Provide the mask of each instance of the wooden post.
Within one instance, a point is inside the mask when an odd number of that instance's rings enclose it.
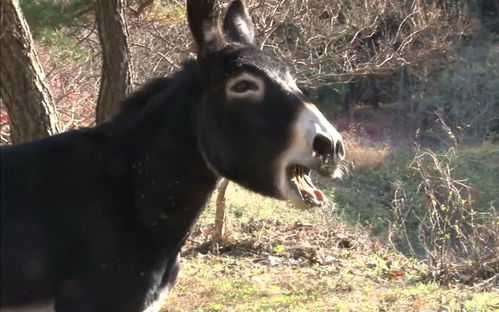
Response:
[[[218,188],[218,193],[216,203],[215,227],[213,234],[213,241],[219,244],[222,243],[225,232],[226,218],[226,204],[225,195],[229,182],[227,179],[223,179]]]

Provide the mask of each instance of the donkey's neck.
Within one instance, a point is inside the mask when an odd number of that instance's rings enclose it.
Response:
[[[190,230],[210,196],[216,185],[218,178],[207,166],[198,148],[196,133],[196,118],[197,107],[202,95],[202,88],[195,68],[184,68],[183,72],[178,73],[165,83],[166,90],[158,90],[157,94],[149,96],[148,103],[137,112],[132,121],[125,122],[125,130],[119,137],[129,140],[127,149],[132,167],[131,174],[133,181],[134,203],[140,222],[153,233],[158,233],[157,237],[162,237],[170,242],[178,242],[178,249],[182,245]]]

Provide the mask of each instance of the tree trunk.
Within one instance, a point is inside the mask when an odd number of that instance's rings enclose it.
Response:
[[[123,0],[97,0],[97,5],[96,16],[100,42],[102,49],[102,72],[100,88],[96,111],[96,122],[100,123],[110,118],[117,112],[119,103],[122,100],[131,92],[132,86],[132,75],[131,60],[128,45],[128,37],[125,14],[125,4]]]
[[[31,141],[58,133],[60,130],[57,123],[56,111],[51,94],[45,81],[45,77],[34,48],[29,28],[22,14],[17,0],[1,0],[0,13],[1,28],[0,39],[1,56],[0,61],[0,89],[2,101],[5,105],[10,118],[11,128],[11,142],[16,143]]]

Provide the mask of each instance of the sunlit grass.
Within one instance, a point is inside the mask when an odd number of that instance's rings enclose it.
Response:
[[[367,259],[355,256],[349,259],[351,265],[331,266],[293,267],[283,265],[275,266],[266,266],[255,264],[252,259],[225,257],[224,256],[183,260],[178,282],[165,306],[165,311],[380,311],[438,311],[446,307],[451,311],[462,311],[463,306],[469,311],[493,311],[497,306],[497,293],[489,292],[477,293],[469,292],[462,288],[446,288],[434,283],[425,283],[420,281],[417,270],[408,270],[404,276],[397,279],[391,279]]]
[[[181,5],[177,4],[163,4],[158,1],[154,3],[150,10],[144,16],[145,19],[149,21],[156,21],[161,23],[164,25],[168,25],[183,22],[185,19],[185,7]]]
[[[384,149],[366,158],[375,160],[377,156],[384,155],[381,162],[369,161],[338,183],[327,182],[323,186],[332,199],[337,200],[338,209],[333,213],[317,209],[307,210],[297,210],[288,203],[260,196],[231,183],[227,191],[229,235],[236,239],[253,235],[264,237],[274,228],[262,226],[270,220],[279,220],[283,227],[292,224],[323,224],[346,235],[371,235],[372,240],[361,238],[357,243],[366,245],[361,248],[325,250],[334,261],[326,264],[294,264],[281,253],[287,253],[289,246],[285,243],[271,244],[268,253],[239,255],[193,254],[183,259],[178,281],[165,305],[165,311],[384,311],[388,312],[411,311],[499,311],[498,289],[487,290],[455,283],[443,286],[428,279],[427,267],[422,260],[409,257],[385,247],[386,243],[374,244],[376,234],[373,229],[381,229],[385,226],[380,217],[388,216],[391,195],[390,180],[416,184],[405,167],[409,157],[402,155],[385,154]],[[462,157],[464,172],[475,173],[474,180],[480,181],[479,176],[485,175],[482,180],[487,190],[498,183],[492,176],[496,167],[497,148],[487,149],[465,151]],[[199,220],[203,227],[214,223],[214,199]],[[242,233],[242,226],[255,220],[262,229],[251,233]],[[483,160],[488,171],[472,171],[477,162]],[[275,263],[264,261],[268,254],[278,257],[279,261]],[[361,227],[352,226],[352,221],[356,218]],[[305,235],[299,243],[306,244],[308,239]],[[359,149],[358,153],[369,153],[369,151]]]
[[[251,219],[277,219],[286,223],[298,222],[307,223],[314,222],[323,217],[324,212],[320,208],[316,208],[308,210],[299,210],[286,201],[278,200],[263,196],[250,191],[234,183],[230,183],[227,189],[226,196],[226,202],[229,224],[235,223],[236,224],[247,221]],[[201,218],[202,222],[213,222],[215,214],[215,199],[218,194],[215,192],[210,203],[206,208]]]

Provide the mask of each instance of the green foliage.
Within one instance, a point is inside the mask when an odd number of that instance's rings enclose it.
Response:
[[[468,1],[470,14],[474,17],[479,19],[488,30],[497,34],[495,35],[499,35],[499,9],[495,3],[494,5],[494,1],[486,0],[477,0],[473,1]]]
[[[327,195],[334,198],[336,205],[336,213],[353,225],[360,223],[370,229],[372,234],[390,241],[396,248],[408,254],[422,256],[426,255],[420,241],[419,225],[421,221],[428,213],[424,208],[428,199],[426,194],[420,190],[421,177],[417,176],[414,171],[408,168],[413,156],[403,152],[393,152],[383,165],[372,168],[362,168],[343,178],[341,182],[336,184],[328,189]],[[482,147],[460,151],[454,160],[456,179],[466,179],[473,188],[474,201],[473,208],[480,212],[490,212],[491,207],[497,207],[499,203],[499,146],[486,145]],[[447,234],[442,232],[442,238]],[[404,234],[398,234],[401,230]]]
[[[456,173],[459,178],[468,180],[473,187],[475,204],[476,209],[482,212],[486,211],[491,207],[499,207],[499,145],[485,144],[481,146],[463,150],[460,154]]]
[[[336,116],[343,110],[343,106],[345,99],[346,89],[346,85],[325,85],[319,87],[311,92],[312,94],[311,98],[316,105],[323,111],[331,113]]]
[[[40,31],[45,28],[54,29],[58,28],[63,25],[73,21],[73,14],[89,6],[94,1],[90,0],[70,0],[66,1],[48,0],[20,0],[20,5],[23,13],[35,37],[38,37]]]
[[[372,229],[372,234],[386,237],[389,226],[389,221],[392,216],[391,206],[396,185],[402,185],[411,192],[415,194],[417,187],[417,183],[413,178],[411,173],[407,168],[410,161],[410,156],[405,153],[400,152],[391,154],[383,165],[375,168],[363,168],[356,171],[351,175],[344,177],[341,182],[336,185],[334,191],[337,208],[337,213],[353,224],[360,222]]]
[[[272,248],[272,252],[276,254],[282,253],[285,249],[285,246],[280,244],[278,245],[277,245]]]
[[[282,44],[286,45],[287,49],[294,49],[297,47],[297,43],[301,40],[303,40],[303,30],[301,26],[297,24],[293,23],[282,23],[276,28],[275,35],[278,36],[282,40]]]
[[[54,60],[61,59],[67,59],[82,60],[86,58],[87,54],[78,44],[77,40],[67,35],[61,30],[54,29],[48,28],[42,28],[39,32],[39,41],[45,44],[52,46],[52,49]]]
[[[429,91],[422,95],[419,103],[424,110],[437,110],[443,113],[444,118],[461,138],[476,138],[483,139],[491,129],[499,127],[499,70],[499,54],[490,48],[490,35],[484,33],[476,37],[469,46],[465,47],[459,51],[456,61],[447,67],[436,81],[432,81]]]
[[[20,5],[23,13],[29,25],[34,38],[45,45],[52,46],[52,54],[55,60],[62,59],[67,59],[82,60],[88,55],[83,49],[78,46],[78,41],[69,35],[65,27],[74,22],[75,18],[74,14],[86,8],[90,7],[93,1],[89,0],[74,0],[70,1],[44,0],[21,0]],[[82,19],[82,16],[77,17]]]

